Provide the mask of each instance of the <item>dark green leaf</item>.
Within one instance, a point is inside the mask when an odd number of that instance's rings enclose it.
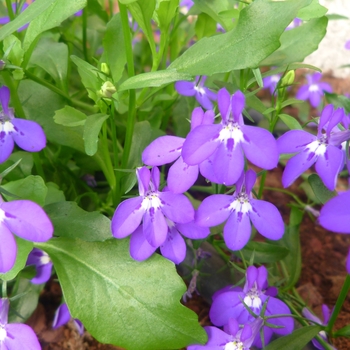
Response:
[[[3,42],[3,51],[6,52],[9,48],[9,53],[7,57],[13,65],[20,66],[23,60],[24,51],[23,51],[22,47],[21,42],[16,36],[12,35],[9,35]]]
[[[49,216],[54,226],[54,234],[57,236],[71,238],[78,238],[87,241],[103,241],[112,237],[110,229],[110,220],[103,215],[97,212],[87,212],[82,209],[74,202],[59,202],[46,205],[44,209]]]
[[[350,325],[348,325],[344,327],[339,330],[338,330],[334,333],[334,337],[345,337],[350,338]]]
[[[53,118],[55,122],[56,123],[65,126],[73,127],[76,126],[84,125],[86,121],[87,116],[83,113],[76,109],[67,105],[62,109],[58,110],[57,110]]]
[[[46,182],[46,185],[48,190],[47,195],[45,199],[45,206],[51,204],[51,203],[55,203],[65,201],[65,196],[63,192],[59,189],[58,185],[52,182]]]
[[[103,124],[108,118],[109,116],[104,114],[98,113],[100,114],[96,114],[88,116],[85,123],[84,129],[84,133],[83,140],[84,138],[85,151],[87,155],[92,156],[97,152],[98,148],[98,142],[99,138],[98,137]]]
[[[208,15],[204,13],[200,13],[202,14],[198,15],[195,27],[195,32],[198,40],[202,39],[204,37],[209,37],[216,33],[217,25],[217,23]]]
[[[344,108],[347,113],[350,113],[350,100],[348,97],[341,95],[330,93],[325,92],[325,95],[328,102],[334,105],[335,108]]]
[[[247,68],[256,68],[260,62],[277,49],[280,45],[279,38],[287,26],[295,17],[299,9],[309,4],[312,0],[276,1],[255,0],[253,3],[246,7],[241,12],[237,27],[229,32],[224,34],[208,38],[204,38],[192,46],[169,66],[170,69],[176,69],[180,72],[186,72],[193,75],[209,75],[226,72],[233,70]]]
[[[322,326],[318,326],[308,326],[298,329],[291,334],[280,338],[272,342],[263,349],[265,350],[298,350],[303,349],[305,345],[321,331],[323,330]]]
[[[37,245],[48,253],[53,261],[64,295],[72,316],[81,320],[88,331],[100,342],[117,345],[132,350],[179,349],[189,344],[204,343],[207,337],[205,332],[198,323],[196,314],[179,303],[181,297],[186,290],[186,286],[178,275],[173,263],[156,254],[147,260],[141,262],[133,260],[129,255],[129,239],[120,240],[114,239],[103,242],[88,242],[63,238],[59,238]]]
[[[315,195],[320,201],[320,202],[324,204],[329,200],[337,195],[337,191],[331,191],[325,186],[323,182],[317,174],[313,174],[308,177],[308,181]]]

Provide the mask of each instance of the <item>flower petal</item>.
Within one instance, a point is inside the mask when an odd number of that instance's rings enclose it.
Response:
[[[54,263],[50,262],[46,264],[37,265],[36,268],[36,276],[30,281],[34,284],[41,284],[45,283],[50,279],[52,270],[53,264]]]
[[[260,234],[269,239],[277,240],[283,237],[284,231],[284,223],[280,213],[276,207],[272,204],[268,202],[261,200],[251,199],[250,202],[253,210],[249,212],[249,216],[255,227]]]
[[[138,182],[138,187],[140,196],[144,196],[145,194],[148,190],[151,178],[151,174],[150,170],[146,167],[141,167],[136,169],[136,174]]]
[[[148,146],[145,149],[142,154],[142,159],[143,163],[153,166],[158,166],[170,163],[176,160],[181,154],[182,146],[185,140],[184,138],[173,136],[161,136],[155,140]]]
[[[185,162],[190,165],[194,165],[199,164],[212,155],[219,145],[217,141],[219,136],[220,131],[222,127],[220,124],[214,124],[210,125],[200,125],[190,132],[187,137],[183,145],[182,152],[182,156]]]
[[[196,127],[202,124],[203,118],[204,116],[204,112],[202,108],[201,107],[197,107],[192,111],[191,118],[191,130],[192,130]]]
[[[166,239],[165,241],[160,247],[161,254],[168,259],[172,261],[176,264],[180,264],[185,258],[186,254],[186,245],[184,240],[175,228],[176,227],[173,227],[168,230],[168,234]]]
[[[232,204],[233,197],[228,195],[223,195],[217,194],[219,195],[212,195],[204,199],[200,205],[196,213],[195,221],[199,226],[210,227],[216,226],[220,224],[226,220],[229,216],[231,212],[230,208],[231,202]]]
[[[9,107],[10,95],[10,91],[8,87],[6,86],[2,86],[0,89],[0,101],[4,114],[7,115],[9,114]],[[6,23],[10,21],[8,19],[8,21]],[[0,23],[0,24],[4,24],[2,23]]]
[[[302,151],[306,146],[317,139],[317,137],[305,131],[301,130],[290,130],[277,139],[277,146],[279,154],[294,153]]]
[[[309,98],[309,86],[307,85],[303,85],[305,86],[301,86],[301,87],[296,94],[296,99],[302,100],[306,100],[305,101]]]
[[[210,231],[208,227],[201,227],[197,225],[195,221],[191,221],[191,222],[183,224],[178,223],[177,222],[176,227],[181,234],[186,237],[192,239],[203,239],[210,235]]]
[[[210,326],[206,327],[204,327],[208,335],[208,342],[204,345],[189,345],[186,350],[220,350],[224,349],[224,345],[232,341],[231,336],[218,328]]]
[[[136,230],[136,229],[140,224],[143,216],[145,212],[145,210],[142,206],[143,197],[139,196],[140,197],[132,198],[128,199],[119,204],[113,216],[111,224],[111,228],[113,236],[117,238],[124,238]]]
[[[9,303],[9,299],[7,298],[1,298],[0,301],[0,325],[6,325],[8,322]]]
[[[52,238],[53,232],[53,226],[45,211],[37,204],[28,200],[16,200],[11,202],[1,203],[0,207],[5,213],[4,221],[11,232],[24,239],[36,242],[44,242]]]
[[[14,126],[15,130],[13,133],[13,138],[17,145],[21,148],[29,152],[37,152],[42,150],[46,145],[46,137],[44,132],[41,126],[37,123],[33,121],[16,118],[13,118],[11,121]]]
[[[219,183],[219,182],[214,171],[213,163],[215,152],[214,153],[212,156],[200,163],[199,168],[201,175],[208,180],[215,183]]]
[[[149,244],[144,234],[143,233],[143,228],[141,224],[132,234],[130,240],[130,254],[132,258],[138,261],[142,261],[147,259],[155,252],[157,248],[154,247]]]
[[[324,155],[320,155],[317,160],[315,166],[316,172],[317,172],[327,188],[332,191],[335,189],[338,174],[344,165],[344,152],[340,149],[329,144]]]
[[[196,94],[196,90],[194,89],[195,85],[195,83],[186,81],[179,81],[175,83],[175,88],[178,93],[185,96],[193,96]]]
[[[171,220],[176,223],[187,223],[194,220],[194,210],[192,204],[186,196],[182,194],[175,194],[169,191],[159,193],[159,197],[162,203],[161,210],[165,216]]]
[[[3,222],[0,222],[0,273],[5,273],[12,269],[15,263],[17,252],[17,247],[15,239],[13,235]]]
[[[234,251],[242,249],[246,245],[250,238],[251,232],[251,226],[250,221],[248,215],[240,212],[233,211],[229,217],[225,225],[224,230],[224,241],[228,248]]]
[[[245,105],[245,97],[243,93],[239,90],[232,96],[231,103],[231,104],[233,119],[237,122],[239,122],[241,118],[241,115]]]
[[[317,90],[315,91],[309,91],[309,97],[310,103],[312,107],[317,108],[321,102],[321,100],[324,94],[321,91]]]
[[[278,162],[279,156],[277,148],[277,143],[273,136],[269,131],[262,128],[258,127],[243,125],[241,128],[246,142],[241,143],[245,154],[249,161],[255,165],[260,167],[264,169],[271,169],[276,167]]]
[[[10,133],[6,130],[3,128],[7,129],[7,126],[10,126],[12,130],[12,125],[10,122],[6,122],[3,124],[0,123],[0,163],[4,162],[8,159],[12,152],[14,147],[14,141],[12,136],[12,132]]]
[[[5,329],[9,336],[5,337],[4,344],[8,349],[15,350],[40,350],[41,348],[40,344],[36,335],[33,329],[27,325],[14,323],[15,324],[10,324],[6,325]]]
[[[227,88],[223,88],[219,90],[217,95],[218,105],[219,110],[223,121],[228,121],[231,111],[230,106],[231,108],[231,98],[229,92],[225,89]]]
[[[161,209],[152,207],[144,214],[143,223],[143,233],[149,244],[155,248],[159,247],[165,240],[167,235],[168,227]]]
[[[198,103],[204,108],[208,110],[210,110],[213,108],[213,104],[209,98],[209,97],[206,92],[209,89],[204,88],[204,93],[203,93],[199,91],[196,92],[195,97]]]
[[[55,313],[54,319],[52,324],[52,328],[55,329],[56,329],[68,323],[71,318],[71,315],[69,311],[68,307],[66,303],[62,303],[58,308]]]
[[[280,335],[287,335],[291,333],[294,329],[294,319],[291,317],[283,317],[277,318],[269,318],[269,322],[277,326],[283,326],[283,328],[273,328],[273,332]],[[268,301],[265,316],[271,315],[286,314],[291,314],[290,310],[286,304],[280,300],[276,298],[270,297]]]

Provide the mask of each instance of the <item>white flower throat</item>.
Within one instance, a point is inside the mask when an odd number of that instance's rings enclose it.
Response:
[[[258,289],[255,282],[253,287],[247,292],[245,297],[244,300],[245,304],[251,308],[260,310],[262,303],[260,296],[261,292]]]
[[[226,141],[229,139],[233,139],[235,145],[240,142],[244,142],[244,137],[242,132],[238,123],[230,121],[223,125],[223,127],[220,132],[219,136],[219,140],[222,142]]]
[[[230,342],[226,344],[224,350],[244,350],[244,344],[240,341],[235,340],[235,341]]]
[[[145,210],[149,210],[153,207],[154,208],[160,208],[162,205],[161,200],[160,200],[157,192],[155,191],[150,191],[146,193],[142,202],[142,206]]]
[[[247,194],[243,192],[242,192],[240,193],[239,193],[235,200],[231,203],[230,208],[231,211],[235,211],[240,212],[244,214],[248,213],[248,212],[252,211],[252,206],[251,206],[249,198]]]

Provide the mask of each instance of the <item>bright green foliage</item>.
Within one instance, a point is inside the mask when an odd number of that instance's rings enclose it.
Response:
[[[176,13],[177,7],[178,9],[179,1],[177,0],[158,0],[158,4],[154,14],[156,17],[156,21],[161,30],[161,31],[166,32],[168,31],[170,24]]]
[[[105,216],[97,212],[87,212],[82,209],[74,202],[68,202],[64,201],[62,202],[53,203],[45,206],[45,211],[49,216],[54,226],[54,232],[55,236],[70,238],[78,238],[85,241],[103,241],[112,237],[110,230],[110,220]]]
[[[23,60],[24,51],[23,51],[22,47],[21,42],[16,36],[12,35],[9,35],[3,42],[3,48],[4,52],[8,52],[6,51],[9,50],[9,53],[7,57],[8,59],[13,65],[20,66]]]
[[[104,114],[98,113],[100,114],[96,114],[88,116],[85,123],[84,128],[84,133],[83,137],[84,141],[85,151],[87,155],[92,156],[97,152],[98,146],[98,136],[102,127],[103,123],[107,120],[109,116]]]
[[[295,117],[285,114],[281,113],[283,114],[279,114],[279,118],[289,127],[289,129],[293,130],[294,129],[299,129],[301,130],[302,128],[300,124],[296,119]]]
[[[115,344],[131,350],[139,350],[174,349],[183,347],[190,343],[204,343],[207,335],[197,322],[197,317],[193,312],[181,305],[179,301],[186,288],[182,280],[177,274],[173,263],[156,254],[144,262],[139,262],[132,259],[129,254],[129,239],[121,240],[112,239],[105,242],[87,242],[65,238],[59,238],[37,245],[46,251],[52,259],[62,287],[65,299],[73,317],[80,319],[88,331],[92,334],[101,342]]]
[[[198,40],[202,39],[204,37],[209,37],[215,34],[216,32],[216,27],[217,29],[216,23],[210,16],[204,13],[201,13],[198,17],[196,23],[195,30]]]
[[[87,116],[85,114],[74,108],[66,105],[65,107],[61,109],[56,111],[54,116],[53,118],[55,122],[56,123],[65,126],[73,127],[83,125],[85,124]]]

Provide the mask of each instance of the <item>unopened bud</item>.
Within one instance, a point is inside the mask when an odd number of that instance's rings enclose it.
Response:
[[[107,75],[111,74],[110,73],[109,67],[108,67],[107,63],[103,63],[105,62],[101,63],[101,71]]]
[[[293,70],[291,70],[287,72],[282,79],[281,84],[282,87],[289,86],[293,84],[295,77],[295,71]]]
[[[102,86],[100,92],[100,93],[102,97],[111,98],[113,94],[117,91],[115,87],[110,81],[106,81]]]

